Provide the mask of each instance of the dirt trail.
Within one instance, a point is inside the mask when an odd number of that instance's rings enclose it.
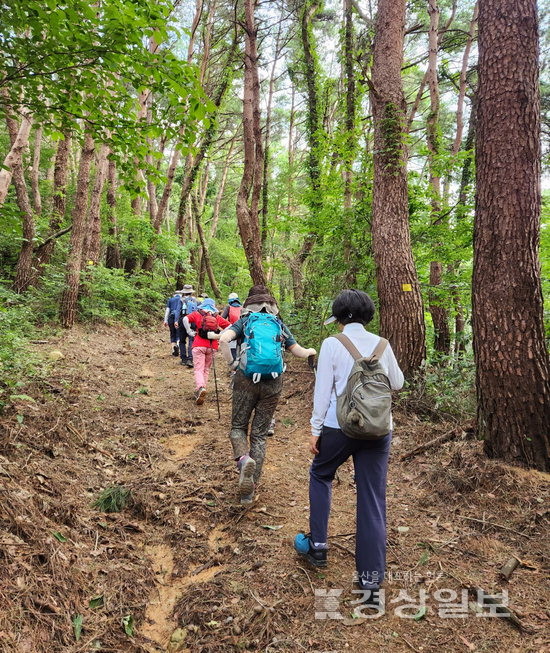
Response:
[[[329,568],[321,573],[306,568],[292,552],[292,535],[307,527],[309,458],[306,446],[313,376],[304,363],[293,361],[288,370],[256,502],[246,511],[237,503],[237,477],[227,436],[230,410],[228,381],[220,361],[218,368],[222,418],[218,420],[211,380],[207,402],[201,407],[194,406],[192,372],[170,355],[165,333],[105,328],[92,332],[75,330],[36,349],[59,349],[65,358],[57,362],[48,381],[34,390],[36,402],[22,400],[0,419],[6,435],[0,441],[0,478],[8,495],[0,507],[0,557],[0,594],[7,609],[0,614],[0,651],[41,653],[96,651],[198,652],[257,651],[453,651],[543,651],[549,642],[542,633],[548,622],[545,582],[548,562],[545,544],[549,479],[483,459],[478,442],[461,438],[402,463],[399,455],[457,425],[427,423],[397,411],[388,492],[388,571],[386,615],[376,621],[351,619],[355,502],[351,464],[343,467],[334,486]],[[533,634],[520,634],[507,620],[480,618],[468,609],[461,619],[441,618],[433,593],[445,589],[459,592],[472,584],[496,593],[508,588],[511,602]],[[133,501],[122,513],[104,514],[90,505],[104,487],[120,484],[131,490]],[[498,576],[500,567],[512,553],[527,561],[506,584]],[[425,616],[415,602],[405,619],[394,612],[406,593],[417,602],[422,591],[428,596]],[[315,592],[332,592],[337,618],[322,618],[322,600]],[[74,619],[80,615],[84,621],[78,638]]]

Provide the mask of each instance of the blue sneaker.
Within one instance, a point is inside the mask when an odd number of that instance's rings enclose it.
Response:
[[[317,549],[313,547],[310,535],[306,535],[301,532],[294,537],[294,547],[297,553],[302,557],[310,564],[315,567],[321,568],[327,566],[327,549]]]

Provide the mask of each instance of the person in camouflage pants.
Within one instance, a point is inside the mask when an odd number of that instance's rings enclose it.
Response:
[[[261,474],[266,448],[266,440],[268,432],[282,389],[282,376],[255,383],[244,375],[242,371],[238,370],[234,374],[233,385],[232,418],[230,436],[234,454],[237,460],[248,454],[255,462],[255,469],[253,475],[254,484],[257,484]],[[248,429],[253,410],[254,414],[250,429],[250,438],[248,438]]]
[[[256,486],[260,478],[266,450],[266,440],[270,426],[282,389],[282,375],[275,378],[263,378],[255,383],[238,368],[234,375],[232,405],[232,419],[230,437],[237,466],[240,472],[239,481],[239,492],[241,504],[252,503]],[[238,343],[243,337],[247,318],[252,313],[265,312],[278,315],[278,307],[276,301],[265,286],[258,285],[252,287],[243,305],[242,317],[223,332],[219,339],[221,353],[231,369],[236,369],[239,360],[234,361],[228,344],[236,338]],[[282,324],[284,347],[294,355],[300,358],[307,358],[316,354],[315,349],[305,349],[298,344],[286,326]],[[250,436],[248,433],[251,418]]]

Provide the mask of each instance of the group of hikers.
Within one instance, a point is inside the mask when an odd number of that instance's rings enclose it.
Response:
[[[391,392],[402,387],[404,378],[389,342],[364,329],[374,316],[375,308],[372,299],[363,291],[351,289],[341,291],[332,304],[332,314],[323,324],[337,323],[342,332],[323,341],[317,362],[309,450],[314,456],[310,471],[309,496],[310,503],[309,534],[299,533],[294,540],[295,551],[315,568],[327,566],[328,532],[332,482],[339,467],[352,456],[357,495],[356,579],[366,607],[380,608],[380,586],[384,578],[386,549],[386,480],[392,431]],[[237,293],[230,293],[226,306],[220,311],[211,297],[195,297],[193,286],[186,285],[167,301],[164,324],[169,327],[173,356],[181,356],[181,364],[194,368],[196,404],[202,405],[206,397],[209,372],[218,348],[232,376],[232,410],[229,436],[239,476],[238,491],[241,505],[252,504],[261,474],[268,436],[273,434],[274,414],[282,391],[285,349],[298,358],[314,360],[317,350],[300,346],[280,317],[277,301],[263,284],[253,286],[242,304]]]

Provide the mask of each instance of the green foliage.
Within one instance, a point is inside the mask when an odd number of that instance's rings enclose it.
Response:
[[[120,485],[106,487],[99,495],[93,504],[93,507],[103,512],[111,513],[120,512],[132,501],[132,495],[130,490]]]
[[[457,359],[451,356],[443,360],[439,357],[435,365],[428,362],[422,378],[407,385],[398,397],[397,404],[405,409],[412,409],[416,414],[424,415],[428,419],[465,419],[474,418],[476,410],[475,368],[472,356]]]
[[[106,268],[101,265],[87,267],[83,280],[83,291],[79,300],[80,318],[83,322],[90,323],[100,322],[107,323],[121,322],[129,326],[151,323],[154,319],[158,320],[168,292],[166,280],[160,277],[152,277],[142,272],[129,276],[125,275],[123,270]]]
[[[173,16],[173,4],[167,0],[108,0],[96,6],[85,0],[75,0],[64,4],[49,0],[14,0],[2,15],[0,26],[0,49],[3,54],[0,83],[7,92],[6,102],[16,111],[24,104],[32,110],[35,120],[44,124],[53,139],[59,139],[67,129],[81,135],[81,119],[86,120],[87,127],[97,139],[109,144],[113,157],[117,158],[119,171],[126,176],[129,186],[135,178],[135,157],[139,158],[145,167],[150,139],[161,136],[176,137],[183,124],[182,143],[190,145],[194,140],[197,124],[205,118],[210,105],[199,84],[196,67],[179,58],[172,50],[170,42],[179,35]],[[139,106],[136,95],[145,91],[161,96],[164,102],[153,104],[151,121],[136,121]]]
[[[20,296],[0,286],[0,409],[6,404],[14,391],[20,392],[29,379],[39,374],[43,371],[40,359],[28,349],[28,341],[34,334],[34,316],[29,312],[29,308]]]

